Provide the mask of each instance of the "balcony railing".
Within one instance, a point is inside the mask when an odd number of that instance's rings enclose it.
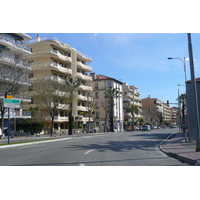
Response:
[[[40,38],[40,41],[53,40],[57,41],[59,43],[63,46],[69,49],[70,47],[70,49],[73,48],[69,45],[60,41],[57,37],[53,36],[48,36]],[[85,57],[85,58],[89,58],[92,59],[92,57],[84,54],[80,51],[77,50],[77,53]],[[37,39],[35,39],[28,41],[27,44],[32,43],[38,42]]]
[[[13,66],[21,67],[26,69],[31,70],[31,67],[29,63],[28,65],[28,62],[18,59],[15,58],[14,54],[12,55],[13,54],[9,55],[8,53],[3,52],[1,53],[0,54],[0,61],[3,62],[7,63]]]
[[[7,43],[11,45],[12,46],[25,50],[29,52],[31,52],[31,49],[27,48],[26,43],[23,41],[17,41],[8,37],[4,34],[0,34],[0,41],[6,42]]]

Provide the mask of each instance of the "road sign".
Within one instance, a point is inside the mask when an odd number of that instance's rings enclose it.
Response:
[[[4,103],[4,107],[13,108],[21,108],[21,104],[16,104],[8,103]]]
[[[4,99],[4,105],[5,103],[12,104],[20,104],[21,102],[21,100],[15,99]]]
[[[4,107],[13,108],[21,108],[21,104],[20,106],[21,100],[15,99],[4,99]]]

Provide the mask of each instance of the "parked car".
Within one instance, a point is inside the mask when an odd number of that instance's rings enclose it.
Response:
[[[142,131],[150,131],[151,129],[150,125],[143,125],[142,127]]]

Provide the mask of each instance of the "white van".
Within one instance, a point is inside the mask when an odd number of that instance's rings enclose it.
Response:
[[[142,131],[150,131],[151,130],[151,126],[149,125],[143,125],[142,127]]]

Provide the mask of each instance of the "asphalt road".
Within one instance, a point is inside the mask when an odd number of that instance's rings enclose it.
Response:
[[[158,144],[171,134],[176,132],[176,129],[160,129],[148,132],[118,132],[112,133],[90,134],[63,138],[62,140],[48,142],[15,147],[10,148],[0,149],[0,166],[176,166],[187,165],[167,156],[158,149]]]

